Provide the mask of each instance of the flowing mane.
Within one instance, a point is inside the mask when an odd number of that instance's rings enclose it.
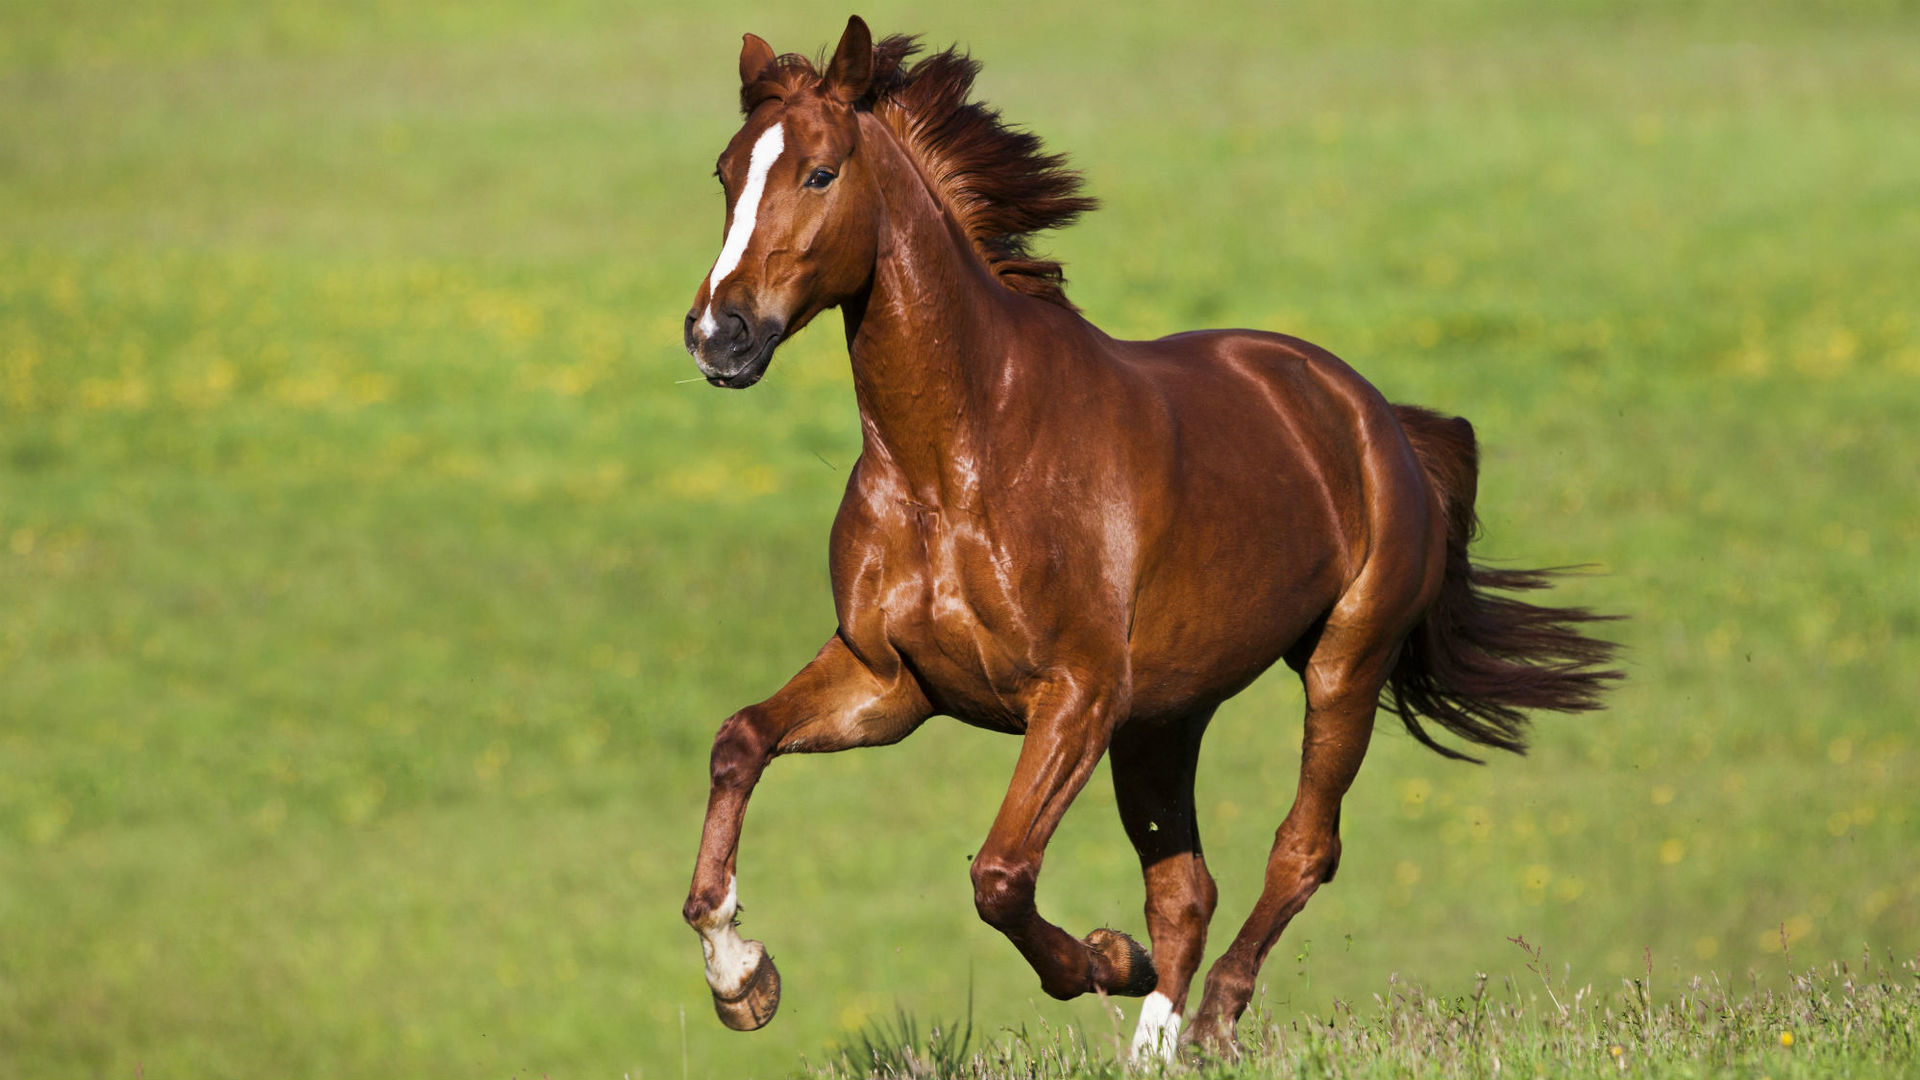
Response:
[[[872,87],[856,107],[870,111],[898,136],[930,183],[936,199],[952,215],[998,280],[1009,289],[1074,309],[1064,292],[1064,274],[1060,262],[1035,256],[1029,247],[1036,232],[1065,226],[1098,205],[1095,199],[1080,194],[1082,179],[1063,155],[1046,153],[1038,136],[1006,125],[995,108],[968,98],[981,65],[954,46],[906,66],[921,47],[915,36],[893,35],[876,44]],[[781,100],[820,81],[820,66],[800,54],[787,54],[741,91],[741,111],[747,115],[767,100]]]

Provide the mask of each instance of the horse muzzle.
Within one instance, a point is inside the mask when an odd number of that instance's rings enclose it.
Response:
[[[711,307],[705,310],[689,311],[685,321],[684,342],[702,374],[711,385],[731,389],[746,389],[763,378],[786,326],[778,320],[752,318],[732,307],[717,310]]]

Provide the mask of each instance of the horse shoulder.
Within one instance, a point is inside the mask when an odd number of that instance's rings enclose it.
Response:
[[[834,601],[842,626],[850,632],[885,637],[887,624],[901,616],[902,584],[925,576],[927,560],[922,517],[928,510],[913,501],[906,486],[897,473],[863,455],[854,464],[829,536],[829,569]]]

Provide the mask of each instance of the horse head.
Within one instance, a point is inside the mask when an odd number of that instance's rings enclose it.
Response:
[[[777,57],[766,41],[747,33],[740,56],[741,100],[745,121],[717,160],[716,174],[725,192],[726,212],[723,246],[685,319],[684,341],[702,373],[715,386],[741,390],[762,378],[780,341],[798,331],[821,312],[858,294],[869,281],[876,257],[880,204],[875,176],[862,165],[857,110],[863,108],[875,75],[875,50],[865,22],[851,17],[826,72],[818,74],[800,57]]]

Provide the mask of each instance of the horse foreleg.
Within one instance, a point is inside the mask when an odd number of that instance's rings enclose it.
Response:
[[[1211,710],[1147,729],[1137,721],[1115,733],[1110,752],[1113,782],[1122,823],[1140,858],[1146,890],[1145,910],[1158,986],[1143,1003],[1130,1049],[1135,1062],[1171,1057],[1177,1044],[1190,983],[1203,955],[1208,926],[1217,902],[1217,891],[1202,854],[1193,797],[1196,766],[1201,739],[1211,715]]]
[[[735,1030],[753,1030],[767,1023],[779,1007],[779,975],[761,942],[742,939],[735,924],[738,905],[736,858],[745,809],[753,789],[770,759],[783,753],[831,751],[896,742],[916,728],[932,711],[915,682],[902,668],[883,675],[866,666],[837,634],[784,688],[765,701],[738,711],[720,726],[712,749],[710,796],[697,861],[683,916],[701,937],[707,978],[721,1021]]]
[[[1154,989],[1156,979],[1150,958],[1132,939],[1116,931],[1100,929],[1079,940],[1040,916],[1035,905],[1037,878],[1045,848],[1069,805],[1084,785],[1107,746],[1118,710],[1124,707],[1107,687],[1065,676],[1048,685],[1029,706],[1027,727],[1013,780],[986,841],[970,868],[980,918],[1006,935],[1037,972],[1044,992],[1062,1001],[1096,989],[1122,996],[1142,996]]]

